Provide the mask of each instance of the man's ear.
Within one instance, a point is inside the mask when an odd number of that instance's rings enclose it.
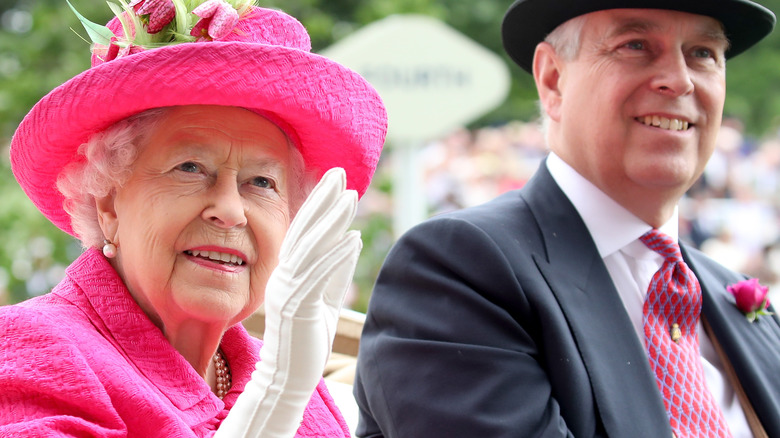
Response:
[[[560,91],[562,62],[552,45],[546,42],[542,42],[536,46],[533,62],[533,74],[540,100],[541,107],[545,111],[549,118],[557,122],[560,121],[560,110],[562,102],[562,95]]]
[[[116,193],[113,189],[107,196],[100,198],[96,198],[95,201],[99,224],[105,238],[111,241],[115,244],[118,244],[117,229],[118,231],[118,218],[116,213],[115,204]]]

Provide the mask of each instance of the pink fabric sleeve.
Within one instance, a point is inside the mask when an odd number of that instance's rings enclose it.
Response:
[[[352,436],[346,421],[340,411],[335,401],[330,394],[327,388],[327,385],[323,379],[321,379],[316,389],[316,390],[320,395],[331,414],[336,420],[344,433],[344,438],[349,438]]]
[[[313,394],[311,401],[304,412],[303,421],[296,434],[296,438],[319,438],[324,437],[335,438],[341,436],[347,438],[351,437],[349,429],[335,402],[330,395],[327,389],[325,382],[321,379]]]
[[[60,335],[61,330],[51,318],[32,309],[14,307],[3,309],[0,330],[0,437],[93,437],[110,438],[127,436],[124,424],[112,407],[112,402],[105,390],[81,353],[65,336]]]

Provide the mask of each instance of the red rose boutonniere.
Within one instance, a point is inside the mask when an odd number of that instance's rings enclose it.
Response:
[[[727,286],[727,290],[735,296],[737,308],[745,314],[748,321],[752,323],[757,319],[759,315],[772,315],[772,313],[766,311],[770,304],[768,296],[768,287],[760,285],[756,278],[741,281],[733,285]]]

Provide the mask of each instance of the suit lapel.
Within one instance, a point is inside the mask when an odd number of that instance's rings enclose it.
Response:
[[[736,307],[730,294],[726,291],[726,287],[739,281],[744,278],[719,266],[701,254],[687,249],[683,245],[683,257],[696,275],[702,287],[703,303],[702,313],[709,323],[716,340],[723,349],[764,428],[770,437],[780,436],[780,385],[778,381],[780,374],[780,324],[776,316],[763,316],[753,323],[749,323],[744,316]]]
[[[606,268],[587,229],[573,206],[554,181],[543,164],[523,191],[523,196],[531,208],[542,233],[546,254],[535,254],[534,260],[556,298],[566,318],[588,373],[601,420],[609,436],[671,436],[672,432],[642,344],[634,334],[634,329]]]

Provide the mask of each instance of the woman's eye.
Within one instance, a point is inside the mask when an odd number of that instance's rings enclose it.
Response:
[[[196,173],[200,171],[200,166],[199,166],[195,163],[190,161],[179,164],[176,168],[179,170],[190,173]]]
[[[276,186],[275,185],[273,181],[265,177],[256,177],[251,180],[251,184],[257,187],[264,188],[272,189]]]
[[[640,41],[631,41],[627,43],[626,43],[623,47],[633,50],[644,50],[645,46],[644,42]]]

